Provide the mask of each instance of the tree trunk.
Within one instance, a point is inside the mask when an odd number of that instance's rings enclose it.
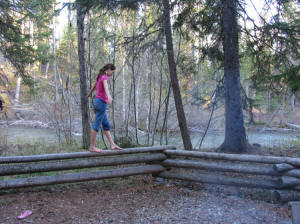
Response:
[[[135,132],[136,144],[139,144],[138,137],[137,117],[137,113],[136,96],[136,82],[135,65],[135,33],[135,29],[133,29],[133,36],[132,53],[132,66],[131,64],[132,72],[133,90],[133,102],[134,116]]]
[[[192,149],[192,145],[188,131],[184,110],[182,102],[180,90],[176,71],[176,63],[175,65],[173,46],[172,35],[171,31],[170,14],[169,1],[167,0],[163,0],[164,14],[165,20],[164,18],[165,25],[164,23],[164,28],[166,40],[167,50],[169,68],[172,86],[173,93],[174,97],[177,114],[180,129],[185,150],[190,150]]]
[[[115,109],[117,104],[117,100],[115,96],[117,94],[115,93],[116,87],[116,76],[113,76],[112,79],[112,96],[114,100],[113,99],[112,106],[112,113],[113,131],[113,136],[115,139],[116,135],[116,130],[115,113]],[[116,54],[116,38],[114,35],[113,40],[113,64],[115,64]],[[117,26],[116,23],[116,17],[114,17],[114,32],[116,33]]]
[[[202,69],[201,54],[202,53],[201,48],[202,47],[201,44],[200,36],[198,39],[199,43],[198,60],[198,78],[197,89],[196,94],[197,92],[197,97],[201,97],[202,91],[201,92],[202,85],[202,81],[203,73]]]
[[[294,111],[295,107],[295,103],[296,99],[295,93],[292,93],[290,101],[291,106],[291,110]]]
[[[159,94],[158,107],[156,116],[153,130],[152,141],[152,145],[154,145],[155,136],[157,128],[157,126],[159,118],[162,102],[161,103],[162,99],[162,73],[160,70],[160,79]]]
[[[88,100],[86,99],[87,93],[87,81],[86,77],[85,58],[85,52],[84,31],[84,14],[81,7],[79,6],[77,10],[77,20],[78,42],[78,51],[79,63],[80,85],[81,106],[82,120],[82,132],[83,148],[88,148],[90,144],[90,135],[91,127],[89,121],[89,113]]]
[[[57,104],[59,100],[59,95],[58,84],[57,71],[56,48],[56,31],[55,16],[53,19],[53,49],[54,60],[53,63],[53,67],[55,82],[55,103]]]
[[[153,56],[152,54],[150,64],[147,65],[147,67],[149,70],[149,72],[147,72],[148,80],[147,84],[149,96],[149,105],[148,109],[147,124],[147,145],[151,144],[150,143],[150,140],[151,124],[152,105],[152,81],[153,63]],[[150,60],[150,57],[149,58]],[[149,61],[148,62],[149,64]]]
[[[18,76],[16,85],[15,98],[15,105],[17,106],[19,103],[20,87],[21,85],[21,77],[19,77]]]
[[[127,84],[125,80],[125,56],[123,56],[122,67],[122,111],[123,111],[122,115],[123,121],[123,125],[125,124],[126,120],[126,84]]]
[[[238,33],[237,18],[236,1],[232,0],[222,0],[222,25],[223,47],[225,59],[224,65],[225,87],[225,139],[223,143],[219,148],[220,151],[225,152],[232,152],[239,153],[247,151],[249,145],[246,137],[246,133],[244,125],[243,113],[242,109],[241,94],[240,75],[238,43]]]

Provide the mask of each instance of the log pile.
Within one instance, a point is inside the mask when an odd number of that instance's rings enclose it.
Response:
[[[230,154],[206,152],[200,152],[180,150],[174,150],[175,146],[156,146],[154,147],[146,147],[132,148],[120,150],[106,150],[101,153],[81,152],[24,156],[20,156],[0,157],[0,190],[14,188],[66,183],[86,181],[146,174],[151,174],[162,178],[192,181],[215,184],[246,187],[272,189],[273,198],[283,202],[300,200],[300,158],[267,156],[238,154]],[[26,175],[26,178],[19,178],[11,179],[16,175]],[[88,172],[79,172],[84,168],[93,169]],[[183,169],[185,172],[178,172],[178,168]],[[44,172],[56,172],[49,174]],[[69,173],[64,172],[69,169]],[[113,167],[108,169],[105,167]],[[57,173],[60,171],[65,173]]]
[[[85,181],[128,176],[146,174],[155,174],[164,170],[165,168],[161,165],[159,163],[167,158],[163,151],[167,149],[173,149],[175,146],[160,146],[158,147],[145,147],[117,150],[106,150],[101,153],[81,152],[54,154],[23,156],[0,157],[0,176],[3,176],[0,180],[0,190],[14,188],[27,187],[56,184]],[[61,171],[79,169],[83,169],[84,168],[95,168],[97,169],[87,172],[74,172],[50,175],[44,174],[44,172]],[[35,175],[31,177],[11,179],[12,175],[19,175],[21,174],[31,175]],[[96,168],[105,168],[108,166],[113,166],[113,168],[108,170],[100,170]],[[124,168],[117,167],[120,165],[132,165]],[[36,176],[36,173],[41,173],[40,175]]]
[[[276,198],[280,201],[300,200],[300,158],[253,155],[237,154],[230,154],[206,152],[201,152],[178,150],[165,150],[165,154],[169,157],[161,163],[168,170],[159,173],[159,177],[215,184],[235,186],[260,188],[269,189],[274,189],[273,193],[275,198]],[[177,172],[175,168],[183,168],[184,172]]]

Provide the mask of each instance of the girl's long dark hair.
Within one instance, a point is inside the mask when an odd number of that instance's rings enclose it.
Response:
[[[110,63],[107,64],[100,69],[97,75],[97,76],[96,80],[98,81],[100,77],[104,74],[106,70],[110,69],[111,70],[115,70],[116,68],[114,64]]]

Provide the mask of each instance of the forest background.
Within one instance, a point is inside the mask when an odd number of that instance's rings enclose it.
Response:
[[[84,11],[83,33],[85,46],[84,61],[87,89],[91,87],[100,68],[109,61],[117,66],[116,74],[110,79],[110,89],[114,100],[108,111],[112,126],[113,137],[119,141],[130,140],[130,144],[169,144],[169,136],[180,131],[171,84],[164,30],[164,20],[163,5],[158,1],[85,1],[58,3],[54,0],[40,1],[42,0],[26,1],[0,1],[1,49],[0,88],[3,107],[1,114],[1,125],[24,124],[55,129],[60,142],[73,143],[76,135],[83,132],[81,101],[80,54],[78,50],[78,4]],[[278,1],[266,1],[261,10],[255,11],[255,3],[251,2],[237,1],[237,12],[239,36],[239,51],[241,94],[244,120],[246,129],[275,130],[300,129],[299,78],[299,6],[296,1]],[[178,1],[171,1],[171,16],[174,57],[185,115],[189,131],[199,133],[199,141],[193,144],[193,148],[201,148],[203,137],[209,132],[225,132],[224,52],[222,46],[222,1]],[[94,117],[92,102],[86,101],[90,110],[85,110],[91,123]],[[246,8],[252,6],[257,16],[252,16]],[[60,36],[59,24],[66,24]]]

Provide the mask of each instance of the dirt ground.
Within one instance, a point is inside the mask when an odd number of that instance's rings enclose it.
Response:
[[[102,223],[191,223],[253,224],[271,223],[282,224],[291,224],[291,209],[285,204],[274,204],[249,198],[246,194],[241,196],[241,188],[220,187],[215,185],[207,185],[177,181],[159,182],[151,176],[137,176],[126,178],[96,181],[83,183],[69,184],[4,191],[0,192],[0,224],[24,223],[45,224],[58,224],[65,223],[69,224],[91,223],[95,224]],[[22,221],[16,217],[25,210],[30,210],[34,213]]]

